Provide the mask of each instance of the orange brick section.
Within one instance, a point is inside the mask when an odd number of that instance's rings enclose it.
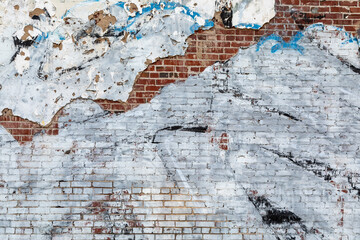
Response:
[[[17,116],[13,116],[10,110],[5,109],[7,110],[3,110],[2,114],[0,117],[0,123],[18,142],[22,144],[27,142],[31,142],[35,134],[41,133],[51,135],[58,135],[58,120],[57,122],[58,117],[61,113],[59,112],[50,125],[46,127],[43,127],[38,124],[25,119],[23,119]]]
[[[245,48],[255,44],[263,35],[277,34],[283,37],[285,41],[289,41],[296,32],[303,29],[312,24],[321,22],[322,23],[343,28],[354,35],[359,35],[360,29],[360,2],[349,0],[328,1],[320,0],[276,0],[276,16],[259,30],[225,28],[222,23],[218,13],[214,19],[216,24],[212,29],[206,30],[200,30],[189,37],[187,41],[189,46],[184,56],[178,56],[161,59],[150,65],[136,80],[129,98],[126,102],[120,102],[105,100],[95,100],[106,110],[117,112],[125,112],[134,108],[141,104],[149,102],[160,90],[164,86],[177,81],[183,81],[191,75],[195,75],[201,73],[206,67],[211,65],[218,61],[224,61],[230,58],[236,54],[239,48]],[[34,134],[45,130],[38,125],[14,116],[9,117],[5,116],[0,116],[0,123],[21,143],[31,141]],[[49,134],[57,134],[56,117],[52,124],[44,131]]]

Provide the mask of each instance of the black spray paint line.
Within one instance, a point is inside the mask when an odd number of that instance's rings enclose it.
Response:
[[[357,187],[353,180],[353,177],[360,177],[360,174],[356,173],[352,173],[346,170],[342,169],[333,169],[330,165],[325,163],[319,162],[315,159],[312,160],[308,159],[302,160],[298,160],[290,153],[282,153],[282,152],[264,147],[261,148],[274,154],[280,157],[280,158],[284,158],[288,160],[294,164],[304,169],[305,170],[314,174],[318,177],[323,179],[328,182],[331,182],[333,177],[342,177],[346,178],[349,184],[349,192],[356,191],[357,196],[360,201],[360,188]]]
[[[249,200],[254,206],[260,215],[263,222],[267,225],[273,230],[275,234],[277,239],[280,240],[280,235],[284,235],[285,239],[296,239],[300,236],[302,240],[308,234],[313,234],[317,235],[323,239],[325,237],[317,230],[312,228],[309,230],[305,225],[302,219],[294,213],[286,209],[274,206],[266,197],[262,196],[257,196],[251,193],[252,191],[248,191],[247,195]],[[277,233],[277,232],[274,228],[282,227],[285,232],[284,234]],[[290,228],[295,231],[290,231],[290,234],[287,230]],[[321,236],[318,235],[321,234]]]
[[[152,143],[156,143],[154,144],[161,143],[155,141],[157,134],[162,131],[178,131],[176,130],[190,132],[200,133],[204,133],[208,130],[208,126],[202,126],[190,127],[186,127],[178,125],[174,125],[176,126],[171,126],[167,127],[157,130],[153,136],[152,141]]]

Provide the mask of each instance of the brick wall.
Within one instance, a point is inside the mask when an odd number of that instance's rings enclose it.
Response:
[[[239,48],[246,48],[257,43],[261,37],[273,34],[277,34],[282,37],[285,41],[289,41],[297,32],[312,24],[318,23],[322,23],[343,28],[354,36],[358,36],[360,27],[360,8],[359,1],[344,0],[340,1],[304,0],[276,0],[276,15],[269,23],[264,25],[260,30],[253,30],[229,28],[225,28],[218,13],[215,17],[215,26],[209,30],[200,30],[188,38],[188,48],[184,56],[169,57],[165,59],[161,59],[149,65],[147,69],[139,75],[135,83],[129,98],[126,102],[117,102],[106,100],[96,100],[104,109],[114,112],[124,112],[130,110],[139,105],[150,101],[159,91],[165,85],[178,81],[184,81],[189,76],[199,74],[207,67],[219,61],[226,61],[236,54]],[[32,136],[37,133],[44,132],[48,134],[57,134],[56,117],[48,127],[44,128],[37,124],[15,116],[10,118],[8,113],[3,113],[0,117],[0,124],[6,128],[14,137],[18,141],[24,143],[32,140]]]
[[[303,37],[299,43],[305,50],[303,54],[290,48],[272,53],[273,42],[266,41],[257,52],[256,45],[264,35],[277,34],[287,41],[298,31],[318,22],[340,27],[357,36],[360,22],[359,1],[317,1],[283,0],[276,3],[276,17],[259,30],[244,30],[224,27],[219,14],[215,15],[215,26],[208,30],[199,30],[188,39],[189,46],[185,55],[161,59],[151,64],[137,79],[127,102],[77,99],[58,112],[50,126],[44,127],[16,116],[8,108],[2,112],[0,134],[0,239],[150,239],[357,239],[360,235],[358,224],[360,217],[359,133],[358,119],[359,73],[344,62],[318,46],[310,37]],[[338,37],[333,33],[326,33],[324,38],[333,39]]]

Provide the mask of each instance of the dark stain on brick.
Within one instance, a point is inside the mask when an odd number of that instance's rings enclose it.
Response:
[[[349,184],[349,190],[355,191],[356,195],[360,197],[360,188],[355,185],[357,184],[353,181],[353,177],[360,177],[360,174],[354,173],[349,171],[345,169],[334,169],[328,164],[320,162],[315,159],[297,159],[293,156],[291,152],[289,153],[283,153],[279,151],[262,147],[262,149],[269,151],[273,153],[282,158],[287,159],[294,164],[304,169],[309,172],[311,172],[318,177],[322,178],[326,181],[333,183],[332,178],[339,177],[346,177]]]
[[[360,68],[358,68],[348,63],[344,63],[347,65],[348,65],[353,72],[360,74]]]
[[[299,217],[295,214],[287,210],[282,210],[274,207],[269,201],[269,200],[262,196],[249,196],[249,199],[257,209],[261,210],[265,210],[266,214],[262,215],[262,218],[265,223],[269,225],[273,224],[292,223],[297,223],[301,222],[301,218]]]
[[[292,18],[295,22],[300,30],[303,30],[304,28],[310,24],[316,23],[315,22],[315,20],[320,20],[326,17],[325,16],[324,14],[310,13],[305,13],[295,10],[291,10],[291,16]]]
[[[24,41],[20,39],[17,37],[13,37],[13,41],[15,46],[20,47],[28,47],[32,46],[35,41],[34,37],[33,39],[25,40]]]
[[[187,131],[192,132],[205,133],[207,131],[208,127],[209,126],[198,126],[198,127],[182,128],[181,131]]]
[[[20,50],[22,47],[27,48],[33,45],[35,41],[35,39],[34,38],[29,40],[25,40],[25,41],[22,40],[17,37],[13,37],[13,41],[15,46],[17,49],[13,55],[10,60],[10,63],[14,61],[16,57],[20,52]]]
[[[230,28],[232,27],[232,20],[233,14],[232,9],[228,9],[230,8],[223,7],[222,11],[221,12],[220,16],[225,27]]]
[[[172,126],[157,130],[155,134],[154,134],[152,139],[152,143],[159,143],[161,142],[156,142],[155,139],[158,133],[162,131],[178,131],[176,130],[190,132],[200,133],[204,133],[208,130],[208,126],[203,126],[189,127],[185,127],[177,125],[174,126]]]
[[[276,112],[280,115],[286,116],[287,117],[295,121],[301,121],[301,120],[285,112],[280,111]]]
[[[281,116],[283,116],[287,117],[292,120],[296,121],[300,121],[300,122],[302,121],[298,118],[288,113],[275,109],[271,109],[267,108],[268,111],[273,113],[277,113]]]

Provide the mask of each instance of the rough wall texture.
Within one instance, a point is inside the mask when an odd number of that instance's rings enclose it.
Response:
[[[360,6],[358,1],[276,0],[275,5],[276,16],[263,25],[241,21],[252,8],[243,6],[258,6],[262,1],[203,1],[210,4],[209,11],[198,9],[213,26],[200,22],[204,29],[188,32],[187,42],[173,42],[174,49],[166,45],[166,58],[145,62],[140,59],[149,57],[141,50],[143,38],[134,38],[113,49],[124,36],[108,37],[112,45],[96,64],[92,62],[78,70],[90,75],[108,63],[103,57],[118,59],[118,50],[131,45],[129,54],[136,54],[134,62],[119,64],[119,80],[129,82],[126,98],[110,94],[103,98],[92,88],[93,96],[69,98],[69,102],[58,100],[55,104],[41,107],[39,99],[57,98],[55,94],[18,91],[18,98],[10,91],[4,91],[13,84],[26,91],[15,81],[26,82],[25,74],[31,75],[33,65],[23,70],[22,77],[1,79],[0,99],[4,109],[0,118],[0,239],[7,239],[270,239],[360,239],[360,130],[359,121],[360,69],[358,33],[360,21]],[[5,77],[19,66],[12,62],[0,65]],[[26,47],[26,51],[36,54],[42,42]],[[135,75],[122,71],[137,64],[141,65]],[[255,10],[256,20],[267,21],[267,14]],[[128,33],[136,36],[144,28],[151,35],[149,29],[143,25],[137,25],[138,30]],[[55,73],[39,83],[46,88],[52,77],[57,78]],[[34,97],[34,108],[25,109],[32,104],[25,101],[27,96]],[[45,125],[37,116],[46,116],[52,119]],[[145,1],[137,1],[135,6],[146,10]],[[178,44],[186,47],[176,54],[172,53]],[[170,28],[162,38],[172,37],[174,33]],[[71,79],[72,71],[63,73],[65,79]],[[5,46],[8,32],[4,30],[2,39]],[[105,38],[100,33],[85,38]],[[54,6],[62,7],[62,1],[54,1]],[[169,18],[159,11],[155,17]],[[107,84],[106,75],[97,81]],[[158,33],[162,34],[167,25],[164,23]],[[73,91],[78,90],[70,83],[65,83]],[[194,1],[182,1],[184,7]],[[54,17],[62,11],[54,9]],[[99,12],[101,7],[97,6],[94,12]]]

